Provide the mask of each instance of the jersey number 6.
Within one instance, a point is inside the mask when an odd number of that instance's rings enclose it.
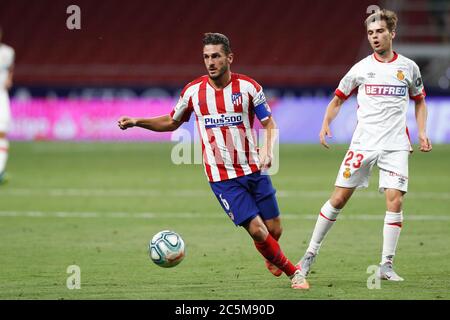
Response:
[[[221,201],[223,205],[227,211],[231,209],[230,208],[229,204],[226,199],[222,198],[222,194],[219,195]]]

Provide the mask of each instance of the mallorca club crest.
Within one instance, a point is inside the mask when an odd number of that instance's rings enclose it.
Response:
[[[405,76],[402,70],[398,70],[397,72],[397,76],[398,80],[402,81],[403,80],[405,79]]]
[[[232,102],[234,106],[238,106],[242,104],[242,93],[240,92],[236,93],[233,93],[232,96]]]
[[[343,176],[345,179],[349,179],[351,176],[350,168],[345,168],[345,171],[343,172]]]

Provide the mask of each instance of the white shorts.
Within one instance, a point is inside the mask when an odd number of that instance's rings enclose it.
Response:
[[[10,104],[9,99],[8,92],[4,90],[0,90],[0,132],[6,133],[9,131],[11,119],[10,110]]]
[[[408,163],[409,151],[375,151],[349,150],[343,160],[334,186],[349,188],[365,188],[369,186],[369,180],[373,166],[376,164],[379,168],[379,191],[382,192],[388,188],[396,189],[402,191],[407,192],[408,184]]]

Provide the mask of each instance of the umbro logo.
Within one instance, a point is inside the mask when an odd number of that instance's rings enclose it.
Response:
[[[374,78],[376,74],[374,72],[371,72],[367,73],[368,78]]]

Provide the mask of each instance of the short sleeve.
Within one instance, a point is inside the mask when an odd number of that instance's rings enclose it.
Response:
[[[255,82],[255,84],[251,85],[249,94],[250,94],[254,108],[254,111],[257,117],[260,121],[264,121],[265,120],[271,116],[271,111],[270,107],[267,102],[263,89],[260,85]]]
[[[191,98],[188,91],[185,87],[182,92],[178,101],[176,105],[170,114],[170,115],[174,120],[182,122],[188,122],[192,113],[193,109],[192,99]]]
[[[335,91],[335,95],[344,100],[348,99],[355,91],[359,85],[358,81],[357,80],[358,74],[357,76],[358,65],[354,65],[341,80],[338,87]]]
[[[410,84],[409,85],[409,92],[411,99],[415,100],[419,100],[426,96],[426,95],[421,75],[420,70],[417,64],[413,62],[412,67],[412,80]]]

